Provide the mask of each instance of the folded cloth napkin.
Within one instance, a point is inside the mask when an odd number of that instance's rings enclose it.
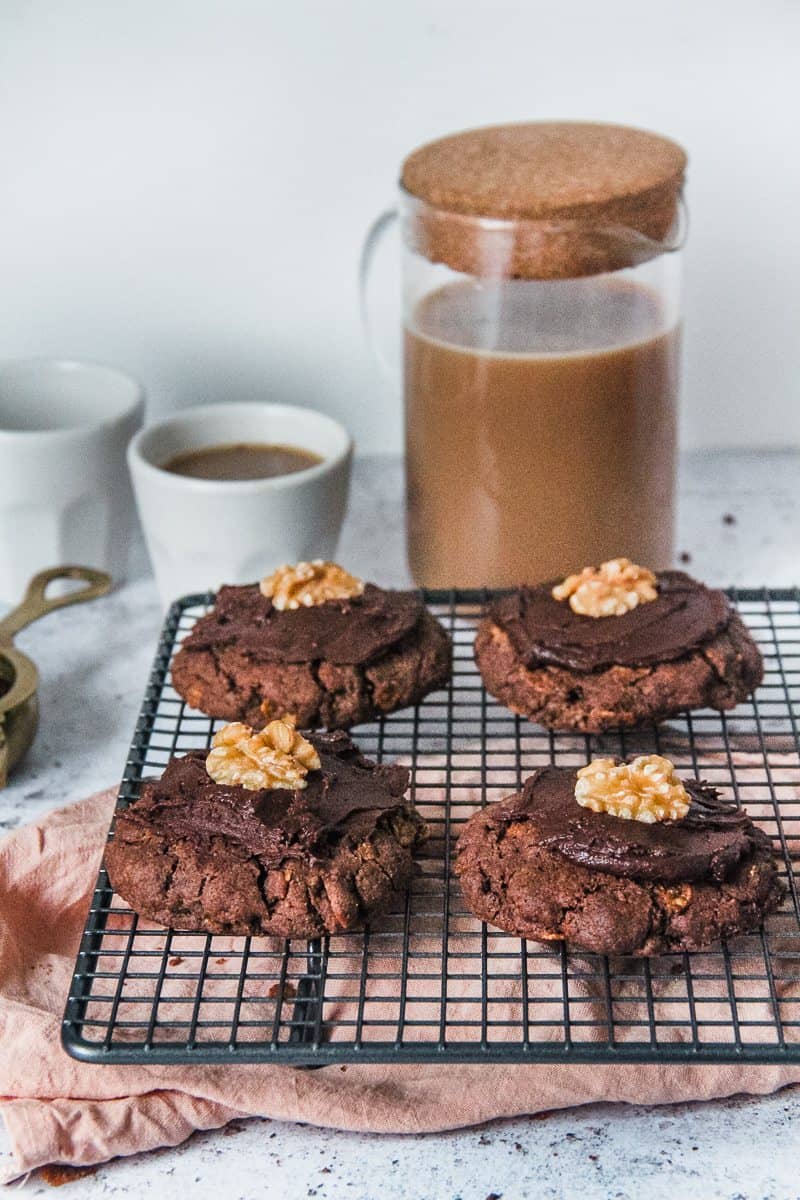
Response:
[[[64,1001],[114,802],[110,790],[50,814],[8,836],[0,846],[0,1101],[14,1163],[7,1179],[53,1161],[82,1166],[183,1141],[196,1130],[220,1127],[236,1117],[259,1116],[359,1131],[418,1133],[461,1127],[494,1119],[607,1100],[654,1104],[727,1096],[741,1092],[764,1094],[800,1080],[800,1067],[725,1065],[679,1066],[601,1065],[593,1067],[548,1065],[396,1065],[334,1066],[313,1071],[268,1065],[185,1067],[90,1065],[74,1061],[60,1048],[59,1031]]]

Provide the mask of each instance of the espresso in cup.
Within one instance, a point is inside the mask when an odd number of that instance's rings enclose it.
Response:
[[[348,497],[352,441],[345,428],[324,413],[294,405],[254,402],[207,405],[184,409],[148,427],[133,440],[127,452],[139,513],[161,597],[166,606],[179,595],[216,590],[220,585],[250,583],[269,574],[282,564],[317,558],[333,559]]]
[[[320,464],[323,460],[319,454],[295,446],[263,443],[232,443],[205,447],[177,454],[163,464],[163,469],[174,474],[206,480],[241,481],[273,478],[298,472]]]

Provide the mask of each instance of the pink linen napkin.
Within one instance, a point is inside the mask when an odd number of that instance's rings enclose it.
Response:
[[[765,1094],[800,1080],[800,1067],[727,1065],[678,1066],[600,1065],[594,1067],[549,1065],[397,1065],[333,1066],[313,1071],[270,1065],[187,1067],[88,1065],[73,1060],[60,1048],[59,1033],[64,1001],[114,802],[111,790],[50,814],[10,834],[0,845],[0,1106],[15,1162],[8,1179],[54,1161],[80,1166],[183,1141],[196,1130],[219,1127],[236,1117],[259,1116],[358,1131],[417,1133],[467,1126],[494,1119],[602,1101],[656,1104],[727,1096],[737,1093]],[[509,990],[508,1004],[519,1003]]]

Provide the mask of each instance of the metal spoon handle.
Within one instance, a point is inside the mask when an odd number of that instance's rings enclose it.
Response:
[[[112,586],[112,579],[107,573],[83,566],[61,566],[44,570],[33,577],[20,604],[0,621],[0,642],[10,642],[16,633],[41,617],[61,607],[90,600],[106,594]],[[57,597],[47,598],[45,593],[51,582],[65,579],[86,581],[87,586]]]

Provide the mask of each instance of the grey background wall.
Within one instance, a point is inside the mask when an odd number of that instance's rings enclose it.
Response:
[[[527,0],[282,1],[208,0],[0,0],[0,356],[58,353],[114,362],[140,376],[151,394],[151,413],[198,401],[267,396],[320,406],[349,422],[363,451],[400,447],[399,394],[376,374],[363,345],[357,309],[356,263],[364,231],[376,211],[391,201],[399,163],[408,149],[439,134],[474,124],[542,117],[606,119],[648,127],[673,135],[689,149],[691,231],[687,261],[684,441],[688,446],[800,444],[800,340],[798,328],[800,153],[798,147],[800,8],[793,0],[675,0],[668,5],[629,0]],[[383,260],[385,305],[393,304],[396,277],[389,253]]]

